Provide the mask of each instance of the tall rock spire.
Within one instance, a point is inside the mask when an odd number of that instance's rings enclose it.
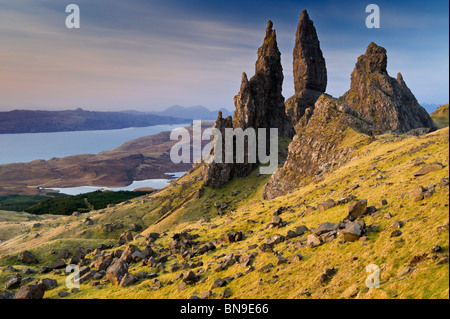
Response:
[[[303,10],[301,14],[297,29],[295,41],[295,46],[293,52],[293,68],[295,95],[288,99],[285,104],[286,108],[286,112],[291,121],[291,125],[298,130],[297,125],[306,112],[310,115],[319,96],[325,92],[327,85],[327,73],[325,60],[321,51],[320,44],[315,27],[306,10]]]
[[[389,76],[387,70],[387,54],[386,49],[371,42],[367,48],[365,53],[358,58],[355,68],[351,76],[351,86],[349,91],[344,94],[344,99],[346,103],[357,111],[365,118],[373,122],[373,130],[375,134],[381,134],[388,131],[393,131],[399,133],[403,133],[415,129],[424,128],[434,130],[435,126],[431,118],[424,108],[420,106],[415,97],[406,84],[400,72],[396,79]]]
[[[277,128],[280,136],[284,136],[289,135],[292,129],[288,118],[285,111],[284,98],[282,94],[282,88],[284,76],[281,61],[281,54],[277,46],[276,31],[274,30],[272,21],[268,21],[264,42],[257,52],[257,60],[255,66],[255,75],[249,80],[244,72],[241,81],[240,91],[234,98],[234,103],[236,108],[232,124],[234,129],[239,128],[245,130],[248,128],[253,128],[257,131],[260,127],[268,130],[271,128]],[[208,164],[205,169],[204,179],[206,185],[218,188],[226,185],[228,181],[235,177],[244,177],[257,167],[258,163],[246,163],[217,164],[215,163]],[[222,127],[224,119],[218,118],[215,125],[217,127]],[[247,155],[248,145],[245,145],[245,155]],[[229,127],[228,119],[225,126]],[[269,138],[268,132],[265,138]]]
[[[295,91],[295,95],[300,95],[304,90],[306,88],[324,92],[326,91],[327,83],[327,73],[325,60],[321,51],[320,44],[315,27],[306,10],[303,10],[301,14],[296,34],[296,40],[293,55],[293,68]]]
[[[273,23],[269,20],[267,25],[265,38],[262,46],[258,49],[255,67],[255,75],[248,81],[246,76],[242,80],[240,92],[235,96],[234,101],[236,109],[234,115],[234,127],[245,129],[251,127],[256,128],[278,128],[281,135],[286,135],[290,128],[288,119],[285,113],[284,98],[282,94],[282,87],[284,78],[280,52],[277,45],[276,33],[273,29]]]

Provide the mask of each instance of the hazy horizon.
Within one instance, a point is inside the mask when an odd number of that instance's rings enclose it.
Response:
[[[420,103],[441,105],[449,102],[448,25],[448,1],[438,1],[425,4],[419,1],[377,1],[381,11],[381,29],[367,29],[365,25],[365,3],[354,1],[339,3],[332,1],[303,1],[300,5],[293,0],[277,1],[216,2],[175,0],[170,2],[157,0],[150,3],[140,0],[124,2],[115,0],[41,1],[24,0],[19,2],[0,0],[0,42],[2,46],[0,53],[0,112],[21,109],[44,110],[64,110],[80,108],[93,111],[160,111],[175,105],[190,106],[202,105],[211,110],[222,108],[234,111],[233,97],[238,93],[242,71],[253,76],[257,49],[262,44],[267,20],[273,20],[282,57],[284,73],[283,95],[287,100],[293,93],[292,54],[299,15],[306,8],[315,24],[326,61],[328,73],[327,93],[339,98],[350,88],[350,76],[357,59],[372,41],[388,49],[388,73],[394,77],[401,71],[407,84]],[[81,11],[81,29],[67,29],[65,7],[70,3],[78,4]]]

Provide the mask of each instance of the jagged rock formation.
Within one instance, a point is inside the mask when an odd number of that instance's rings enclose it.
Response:
[[[302,11],[296,34],[296,40],[293,55],[293,66],[295,93],[297,95],[301,94],[305,88],[325,92],[327,85],[327,73],[325,60],[322,53],[319,40],[312,19],[311,21],[306,10]]]
[[[420,106],[416,99],[405,83],[401,74],[399,73],[396,80],[387,74],[387,58],[386,49],[377,45],[372,42],[367,48],[366,53],[359,57],[354,70],[351,76],[351,89],[343,95],[344,102],[359,112],[365,118],[373,122],[373,130],[375,134],[379,134],[389,131],[393,131],[399,133],[407,132],[414,129],[423,128],[435,129],[434,123],[429,115],[424,108]]]
[[[290,98],[286,102],[286,112],[290,119],[294,127],[304,114],[307,108],[312,108],[321,94],[325,92],[327,85],[327,73],[325,60],[321,51],[320,44],[315,27],[306,10],[301,13],[296,35],[295,46],[293,52],[293,68],[295,95]]]
[[[291,190],[307,184],[313,180],[320,180],[322,174],[332,169],[336,169],[349,161],[358,145],[369,143],[372,139],[371,123],[365,120],[355,111],[340,101],[324,93],[317,101],[312,113],[309,108],[297,126],[297,133],[289,147],[289,153],[286,163],[271,178],[264,188],[263,195],[264,199],[271,199],[287,193]]]
[[[292,130],[290,123],[285,111],[284,100],[282,93],[282,86],[284,77],[281,62],[281,54],[277,46],[276,33],[273,29],[273,24],[270,20],[267,26],[265,39],[263,44],[258,50],[258,56],[255,67],[255,74],[249,81],[246,74],[243,72],[240,90],[233,100],[236,108],[231,127],[229,118],[224,120],[220,114],[214,126],[219,129],[232,128],[240,128],[245,131],[248,127],[256,130],[259,128],[278,128],[278,132],[280,136],[289,135]],[[233,178],[247,176],[251,171],[257,167],[258,163],[248,163],[247,153],[248,147],[246,143],[244,154],[245,154],[245,163],[241,164],[233,163],[229,164],[213,163],[206,165],[204,172],[204,177],[205,185],[217,188],[223,187]],[[226,145],[223,140],[222,146]],[[266,137],[269,138],[268,132]]]
[[[282,94],[282,88],[284,76],[281,61],[281,54],[277,46],[276,33],[273,29],[273,24],[270,20],[267,26],[265,39],[263,44],[258,50],[258,56],[255,67],[255,75],[248,81],[246,73],[243,74],[240,92],[235,96],[234,101],[236,109],[234,114],[233,127],[245,129],[251,127],[256,128],[278,128],[280,135],[286,135],[290,128],[288,124],[288,120],[285,114],[284,98]]]
[[[204,166],[204,176],[205,186],[207,186],[215,188],[219,188],[228,183],[233,177],[234,172],[233,167],[233,163],[213,163]],[[220,130],[222,137],[222,154],[224,154],[225,146],[225,128],[233,128],[233,124],[231,115],[224,119],[220,111],[218,117],[213,126],[213,128]],[[213,148],[212,152],[213,154],[214,150]]]

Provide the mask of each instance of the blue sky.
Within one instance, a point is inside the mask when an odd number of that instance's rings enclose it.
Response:
[[[287,98],[293,94],[292,57],[296,28],[301,11],[306,8],[317,29],[328,70],[328,93],[337,97],[349,89],[351,73],[358,57],[372,40],[388,50],[388,71],[393,78],[401,71],[407,84],[421,103],[443,104],[449,101],[449,1],[277,1],[255,0],[251,1],[157,0],[73,0],[69,1],[53,0],[0,0],[0,111],[15,109],[71,109],[79,107],[91,110],[119,110],[134,109],[144,111],[162,109],[175,104],[188,106],[203,105],[212,108],[224,107],[233,110],[233,97],[238,93],[242,71],[252,76],[256,59],[256,51],[263,41],[267,20],[272,19],[276,30],[285,76],[283,95]],[[68,30],[65,26],[65,6],[71,3],[79,4],[81,12],[81,28]],[[376,3],[381,9],[381,29],[366,29],[366,5]]]

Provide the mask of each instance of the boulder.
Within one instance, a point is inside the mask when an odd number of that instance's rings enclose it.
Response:
[[[395,228],[399,229],[403,227],[403,222],[399,221],[394,221],[392,227]]]
[[[37,264],[38,262],[37,258],[30,252],[26,250],[20,253],[19,254],[17,258],[19,261],[20,262],[27,264]]]
[[[130,231],[138,232],[142,230],[142,226],[138,224],[130,224],[129,227]]]
[[[366,214],[367,212],[367,201],[368,200],[364,199],[362,200],[354,201],[350,202],[349,207],[349,213],[348,218],[352,221]]]
[[[14,289],[20,287],[22,281],[22,277],[19,275],[15,276],[12,276],[8,278],[5,284],[5,289]]]
[[[134,283],[138,281],[138,279],[135,275],[128,273],[126,273],[120,281],[119,286],[120,287],[126,287],[133,284]]]
[[[288,263],[288,259],[287,259],[284,257],[280,255],[278,255],[277,258],[277,265],[281,265],[287,263]]]
[[[42,299],[45,293],[46,287],[45,285],[41,284],[32,284],[28,285],[22,286],[15,296],[14,299]]]
[[[307,236],[307,243],[306,245],[311,248],[313,248],[322,245],[323,243],[320,237],[317,236],[313,234],[311,234]]]
[[[183,282],[187,282],[185,283],[190,284],[197,282],[198,281],[198,277],[193,271],[189,271],[185,273],[184,272],[183,278]]]
[[[336,202],[332,199],[329,199],[323,202],[318,205],[319,211],[322,212],[335,206],[336,206]]]
[[[220,287],[224,287],[227,283],[226,281],[220,278],[219,278],[217,279],[213,282],[213,283],[211,287],[211,289],[214,289]]]
[[[121,234],[119,240],[119,245],[122,245],[129,241],[133,241],[133,239],[134,239],[132,234],[131,231],[128,231]]]
[[[57,280],[48,278],[45,278],[40,280],[35,284],[39,285],[41,284],[45,285],[47,291],[58,286]]]
[[[433,164],[428,164],[424,166],[412,175],[414,175],[414,177],[418,177],[435,171],[443,169],[444,166],[440,163],[431,163]]]
[[[304,257],[300,254],[295,254],[290,260],[289,262],[291,263],[295,263],[301,261],[303,258]]]
[[[63,259],[57,259],[51,263],[48,267],[51,269],[49,270],[57,269],[61,269],[66,268],[67,265],[66,264]]]
[[[322,235],[322,234],[337,230],[339,228],[339,224],[338,224],[326,222],[324,223],[323,223],[317,228],[312,230],[313,233],[317,235]]]
[[[128,272],[128,265],[124,260],[120,259],[114,259],[112,263],[108,268],[106,271],[106,277],[110,282],[111,284],[115,285],[119,285],[122,279]]]
[[[350,242],[356,241],[359,240],[362,235],[363,230],[363,226],[359,223],[352,222],[348,223],[346,227],[342,232],[345,241]]]
[[[267,273],[271,270],[270,269],[274,267],[272,263],[270,263],[266,265],[261,268],[260,269],[259,271],[263,273]]]
[[[286,238],[284,236],[277,234],[272,237],[268,239],[267,239],[266,243],[271,246],[273,246],[285,241]]]
[[[402,235],[402,232],[399,230],[394,230],[391,234],[390,238],[391,237],[398,237]]]

